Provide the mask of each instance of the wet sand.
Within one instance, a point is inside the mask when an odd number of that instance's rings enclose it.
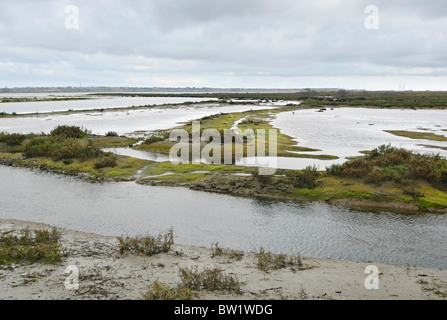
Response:
[[[447,270],[443,270],[405,266],[397,266],[374,263],[379,271],[379,289],[365,289],[365,281],[369,274],[365,274],[365,268],[373,263],[303,257],[303,262],[307,269],[299,271],[287,268],[265,272],[256,268],[256,256],[252,253],[245,253],[241,260],[237,261],[221,256],[212,258],[212,249],[200,247],[174,245],[168,253],[151,256],[120,255],[116,237],[108,237],[65,229],[59,229],[62,233],[61,241],[68,253],[61,263],[50,265],[38,263],[31,265],[0,265],[0,299],[5,300],[139,300],[149,285],[156,281],[162,282],[174,286],[180,283],[178,268],[196,266],[200,269],[218,267],[226,273],[234,275],[241,283],[241,294],[203,291],[196,295],[195,299],[206,300],[255,300],[276,299],[299,300],[326,300],[331,299],[352,300],[401,299],[421,300],[442,299],[447,298]],[[13,220],[0,220],[0,232],[21,230],[27,227],[34,229],[50,228],[50,226],[37,223]],[[69,291],[64,283],[69,275],[65,273],[67,266],[76,266],[79,271],[79,289]]]

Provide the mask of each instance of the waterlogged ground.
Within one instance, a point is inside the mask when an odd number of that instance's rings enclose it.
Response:
[[[438,141],[430,139],[414,139],[385,132],[394,130],[427,133],[441,136],[447,138],[447,110],[412,110],[360,108],[328,108],[323,112],[318,113],[319,109],[306,109],[280,113],[272,124],[280,129],[283,133],[293,137],[303,146],[319,149],[324,153],[337,156],[345,160],[349,157],[361,156],[360,151],[370,150],[382,144],[390,144],[410,150],[424,153],[428,152],[447,156],[447,141]]]
[[[157,105],[178,104],[182,104],[186,102],[200,102],[212,100],[218,100],[211,98],[167,97],[109,97],[105,96],[77,95],[72,94],[68,96],[62,95],[53,96],[43,95],[15,95],[10,98],[24,98],[40,100],[51,99],[65,99],[67,100],[55,101],[12,102],[4,103],[0,103],[0,112],[22,114],[51,112],[75,110],[86,110],[129,107],[136,106]],[[4,94],[2,98],[0,95],[0,100],[11,97]],[[69,100],[72,98],[81,98],[87,100]]]
[[[189,121],[211,115],[221,113],[239,112],[251,110],[274,108],[273,107],[249,105],[240,105],[200,104],[198,105],[187,105],[172,107],[161,107],[101,112],[97,111],[67,114],[52,114],[22,117],[0,118],[0,132],[3,131],[13,133],[38,133],[42,132],[47,133],[59,125],[74,125],[86,128],[92,131],[93,134],[98,134],[103,135],[109,131],[114,131],[121,135],[130,134],[134,132],[160,130],[172,128],[176,126],[180,123]]]

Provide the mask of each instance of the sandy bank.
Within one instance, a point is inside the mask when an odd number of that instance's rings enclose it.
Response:
[[[236,261],[223,257],[212,258],[210,249],[197,247],[174,245],[169,253],[156,255],[151,257],[119,254],[116,238],[84,233],[60,228],[62,234],[62,244],[68,251],[68,255],[61,263],[54,265],[45,264],[0,266],[0,299],[7,300],[11,299],[38,300],[56,299],[61,300],[72,299],[76,300],[141,299],[141,294],[152,283],[157,280],[173,286],[180,282],[178,271],[180,267],[191,266],[220,268],[228,274],[233,274],[242,282],[241,295],[222,292],[200,292],[196,299],[218,300],[235,299],[257,300],[268,299],[423,299],[444,299],[447,295],[447,270],[397,266],[374,263],[379,269],[379,290],[367,290],[364,285],[366,277],[365,267],[372,263],[308,258],[302,260],[311,269],[296,271],[287,268],[266,273],[256,268],[256,258],[253,253],[245,253],[241,261]],[[42,229],[50,226],[36,223],[12,220],[0,220],[0,232],[18,230],[28,227],[32,229]],[[64,284],[68,276],[65,272],[67,266],[77,266],[79,273],[79,290],[67,290]]]

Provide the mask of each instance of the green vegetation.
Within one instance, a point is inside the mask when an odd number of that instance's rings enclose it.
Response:
[[[211,268],[207,267],[199,271],[197,266],[179,268],[179,275],[182,283],[172,287],[167,284],[156,281],[148,287],[147,291],[142,294],[143,299],[148,300],[192,300],[198,293],[198,292],[203,290],[215,292],[216,291],[241,293],[241,284],[235,276],[224,273],[220,268]]]
[[[194,291],[184,286],[177,286],[173,288],[170,288],[169,285],[156,281],[148,287],[147,291],[142,294],[142,298],[145,300],[162,300],[173,301],[178,300],[192,300],[194,296]]]
[[[61,101],[88,100],[91,98],[79,97],[61,97],[47,98],[27,97],[20,97],[16,98],[12,97],[9,97],[5,98],[1,98],[0,103],[7,103],[28,102],[34,102],[38,101],[41,102],[46,101],[44,102],[51,101]]]
[[[87,134],[87,129],[83,130],[79,127],[77,126],[73,126],[62,125],[58,126],[50,132],[50,135],[54,137],[70,138],[75,139],[84,139]]]
[[[217,130],[220,135],[220,153],[222,157],[221,163],[225,162],[223,159],[225,152],[223,144],[225,136],[225,130],[230,130],[237,121],[244,119],[238,124],[238,129],[245,133],[247,129],[253,130],[255,134],[260,130],[265,130],[266,135],[265,139],[262,143],[265,147],[266,156],[270,148],[269,134],[271,129],[276,129],[269,123],[273,114],[284,111],[294,110],[297,107],[282,107],[272,110],[262,110],[231,113],[230,114],[222,113],[204,117],[198,120],[200,123],[200,136],[207,129]],[[303,152],[318,151],[318,150],[306,147],[297,146],[297,142],[290,137],[277,130],[277,156],[283,157],[306,158],[328,160],[338,159],[338,157],[331,155],[325,155],[302,153],[297,152]],[[176,142],[169,141],[169,131],[162,131],[157,136],[153,136],[145,140],[143,144],[135,147],[135,149],[164,154],[169,154],[173,146]],[[255,135],[254,139],[247,139],[237,142],[234,139],[232,148],[233,160],[235,162],[236,146],[242,147],[242,156],[246,156],[250,147],[259,155],[258,144],[258,135]],[[189,148],[190,152],[190,160],[192,151],[192,121],[178,128],[187,131],[190,136],[190,144]],[[211,141],[207,142],[202,141],[200,148],[201,151]]]
[[[296,256],[289,256],[282,254],[272,254],[271,252],[267,252],[261,247],[259,252],[255,254],[257,259],[257,267],[265,272],[272,270],[276,270],[288,267],[290,267],[293,271],[297,270],[301,270],[308,269],[304,265],[302,259],[300,255]]]
[[[385,130],[385,132],[387,132],[397,136],[405,137],[413,139],[433,140],[434,141],[447,141],[447,137],[442,135],[438,135],[433,133],[427,132],[404,131],[394,130]]]
[[[328,168],[328,173],[336,176],[355,177],[364,177],[367,182],[379,184],[387,181],[391,181],[404,184],[414,183],[417,180],[424,180],[432,184],[443,188],[447,187],[447,160],[439,155],[419,154],[400,148],[396,148],[389,145],[382,145],[369,153],[366,157],[350,161],[340,165],[334,165]]]
[[[23,263],[32,264],[38,262],[53,264],[60,262],[65,251],[60,243],[60,233],[55,227],[51,231],[47,230],[34,230],[26,229],[21,231],[19,235],[8,232],[2,233],[0,236],[0,264]]]
[[[87,173],[92,180],[113,179],[131,179],[150,161],[115,155],[101,150],[105,148],[112,148],[127,147],[135,143],[136,139],[116,136],[112,134],[101,136],[86,135],[88,131],[75,126],[60,126],[53,129],[50,135],[0,133],[0,158],[15,166],[26,167],[36,167],[45,170],[72,175],[80,173]]]
[[[179,269],[180,276],[183,286],[192,290],[222,291],[229,291],[237,293],[240,293],[240,288],[241,284],[236,277],[225,273],[221,269],[215,268],[204,268],[203,270],[199,271],[197,266],[195,266],[190,268],[186,267]]]
[[[96,162],[95,161],[94,168],[97,169],[108,168],[108,167],[112,168],[117,166],[117,156],[113,155],[114,154],[110,154],[105,156]]]
[[[340,90],[326,93],[311,91],[308,92],[302,97],[305,98],[302,105],[315,107],[334,106],[345,106],[355,107],[359,106],[368,107],[393,108],[443,108],[447,107],[447,92],[414,92],[410,91],[406,92],[380,91],[354,91]]]
[[[10,134],[8,133],[0,132],[0,143],[4,143],[9,146],[18,146],[22,144],[24,140],[32,136],[32,135],[19,134],[15,133]]]
[[[173,228],[164,234],[160,234],[156,237],[149,235],[141,237],[118,237],[119,244],[119,248],[120,254],[130,253],[140,255],[153,255],[161,253],[167,253],[170,249],[174,242]]]
[[[164,141],[166,139],[170,137],[164,137],[152,136],[148,138],[143,141],[143,144],[148,145],[152,144],[156,142]]]
[[[48,157],[57,160],[69,159],[76,158],[83,159],[83,160],[97,157],[101,155],[100,147],[91,140],[84,141],[72,138],[68,138],[62,136],[38,137],[34,138],[24,146],[23,151],[24,156],[29,158],[34,157]]]
[[[234,260],[239,261],[243,258],[244,254],[243,252],[234,250],[220,248],[218,243],[214,243],[213,245],[212,243],[212,255],[211,253],[212,258],[219,257],[224,257],[229,260]]]
[[[321,176],[317,168],[314,164],[314,166],[308,166],[303,170],[287,170],[283,171],[291,183],[295,188],[306,188],[311,189],[317,187],[317,179]]]
[[[341,90],[320,90],[306,89],[301,91],[291,92],[246,92],[242,93],[238,92],[202,93],[184,93],[180,95],[183,97],[208,98],[217,98],[224,102],[231,100],[254,100],[252,103],[283,100],[298,101],[303,101],[302,107],[347,106],[357,107],[358,106],[369,107],[392,108],[443,108],[447,107],[447,92],[425,91],[391,91]],[[105,95],[128,96],[151,97],[176,97],[180,96],[176,94],[124,93],[116,93],[114,94],[103,94]],[[242,102],[246,105],[250,102]]]

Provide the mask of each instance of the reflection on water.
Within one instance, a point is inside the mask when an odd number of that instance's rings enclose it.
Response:
[[[309,109],[280,113],[272,123],[279,128],[282,132],[291,136],[297,140],[301,146],[310,147],[322,150],[319,154],[328,154],[338,156],[342,158],[362,155],[359,151],[370,150],[382,144],[391,144],[397,147],[401,147],[418,152],[432,152],[447,156],[447,150],[426,147],[426,145],[447,147],[447,141],[417,140],[395,136],[383,130],[404,130],[424,132],[429,132],[446,136],[447,120],[447,110],[412,110],[353,108],[336,108],[322,112],[318,112],[314,109]]]
[[[256,106],[207,104],[208,105],[186,106],[181,106],[173,108],[157,108],[139,109],[120,111],[90,112],[70,114],[60,114],[35,116],[12,118],[0,118],[0,131],[15,133],[38,133],[43,132],[47,133],[59,125],[74,125],[86,128],[90,130],[95,134],[104,134],[110,131],[114,131],[121,135],[132,133],[138,131],[147,131],[169,129],[174,127],[181,123],[220,113],[241,112],[251,110],[270,109],[275,107]]]
[[[349,210],[320,203],[306,204],[286,203],[256,200],[193,191],[181,188],[141,186],[132,182],[118,183],[90,183],[66,177],[20,169],[0,167],[0,218],[34,221],[72,229],[114,236],[164,232],[170,227],[174,227],[175,243],[210,247],[212,243],[219,242],[220,246],[244,250],[257,250],[261,247],[274,252],[320,257],[435,267],[447,269],[447,237],[447,215],[399,215],[385,212],[377,213]]]
[[[40,112],[38,113],[74,110],[90,110],[97,109],[118,108],[136,106],[158,105],[169,104],[181,104],[187,102],[201,102],[203,101],[218,100],[213,98],[200,98],[178,97],[97,97],[79,94],[76,98],[88,98],[88,100],[45,101],[23,102],[4,103],[0,103],[0,112],[23,114]],[[45,98],[54,98],[56,97],[41,96],[40,99]],[[33,95],[32,97],[37,97],[37,95]]]

